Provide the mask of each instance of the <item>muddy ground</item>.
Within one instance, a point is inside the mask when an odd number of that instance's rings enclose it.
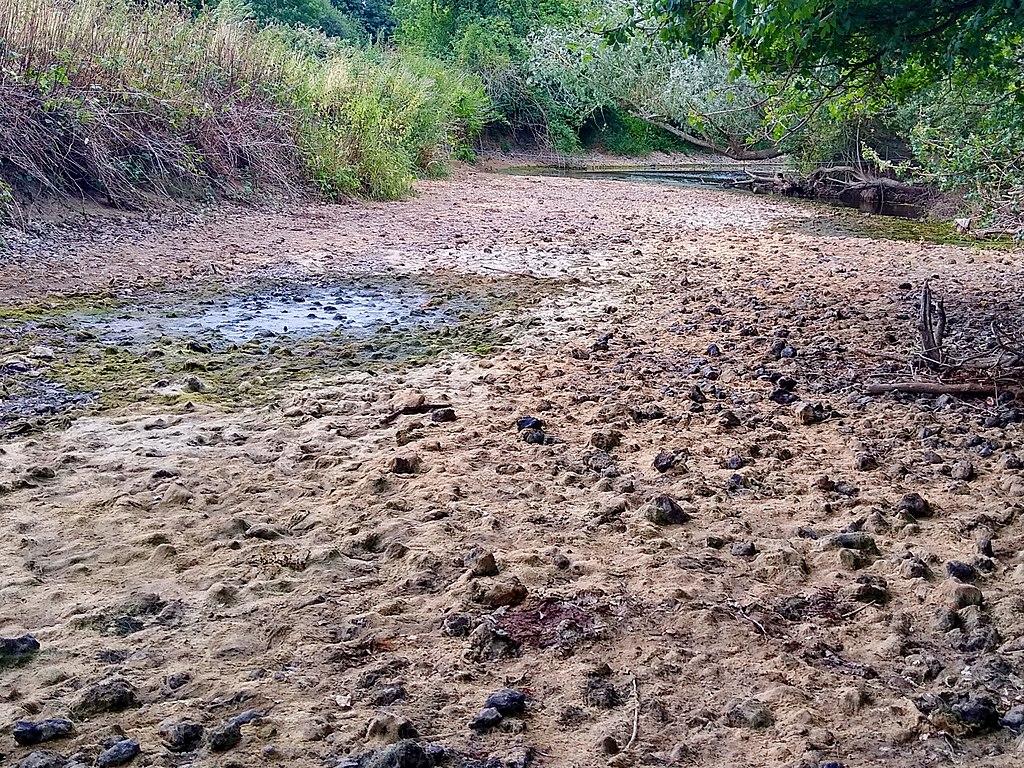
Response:
[[[857,214],[724,192],[594,180],[516,177],[465,171],[401,204],[294,205],[279,213],[222,207],[173,225],[134,217],[16,237],[0,264],[4,442],[0,456],[0,638],[0,762],[6,765],[368,766],[1013,766],[1024,760],[1024,539],[1021,401],[864,394],[864,384],[913,378],[917,302],[925,280],[944,298],[957,350],[983,348],[991,321],[1019,318],[1024,266],[1020,253],[916,240],[913,225],[870,226]],[[243,338],[216,318],[250,318],[280,304],[315,326]],[[42,731],[15,722],[69,719]]]

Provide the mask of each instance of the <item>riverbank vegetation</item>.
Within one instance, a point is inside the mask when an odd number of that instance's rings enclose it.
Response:
[[[135,0],[16,0],[0,8],[0,197],[53,193],[87,195],[126,207],[169,196],[251,195],[261,190],[310,185],[329,198],[357,194],[389,199],[407,194],[415,176],[443,173],[453,157],[469,158],[481,133],[502,147],[540,146],[573,155],[594,147],[629,155],[694,148],[747,161],[785,156],[812,184],[889,192],[902,186],[950,191],[971,211],[1013,228],[1024,218],[1024,12],[1021,0],[852,1],[838,5],[820,0],[612,0],[252,0],[251,4],[190,0],[174,6]]]

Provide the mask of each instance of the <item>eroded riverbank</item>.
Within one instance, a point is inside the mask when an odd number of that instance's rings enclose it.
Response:
[[[131,223],[17,253],[0,271],[7,309],[5,358],[20,357],[68,391],[98,393],[83,415],[6,440],[1,458],[0,637],[32,632],[41,650],[3,673],[2,721],[70,716],[76,734],[38,747],[90,759],[121,732],[142,745],[141,765],[339,765],[409,735],[410,765],[520,765],[802,765],[1015,764],[1022,752],[1011,718],[1024,699],[1021,507],[1024,503],[1020,403],[867,397],[859,385],[903,374],[913,356],[916,291],[930,279],[965,335],[1019,301],[1024,268],[1018,254],[859,236],[804,206],[707,190],[465,173],[453,182],[427,182],[416,199],[392,205],[323,206],[281,214],[238,211],[175,229],[133,233]],[[192,721],[211,732],[248,710],[257,713],[226,752],[171,752],[160,726]],[[145,362],[85,383],[61,375],[60,362],[110,354]],[[491,693],[507,685],[528,695],[527,709],[470,728]],[[341,285],[366,310],[374,321],[360,327],[337,304]],[[95,707],[95,685],[113,679],[131,695]],[[255,312],[276,319],[272,338],[247,325]],[[285,332],[283,314],[315,326],[310,334]],[[8,761],[29,754],[4,735]],[[246,397],[244,383],[257,381],[261,397]],[[260,347],[239,368],[247,343]],[[209,392],[188,392],[193,377]]]

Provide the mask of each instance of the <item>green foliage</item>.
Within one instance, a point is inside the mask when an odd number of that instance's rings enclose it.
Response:
[[[685,151],[686,147],[682,142],[667,132],[654,126],[649,122],[617,110],[600,113],[592,122],[592,126],[584,126],[583,137],[586,144],[598,146],[613,154],[628,157],[641,157],[656,152],[674,152]]]
[[[310,180],[328,197],[357,193],[387,199],[407,194],[416,175],[441,173],[451,153],[464,153],[489,116],[489,104],[479,79],[417,55],[344,47],[313,31],[305,34],[277,26],[260,28],[228,2],[188,19],[168,6],[139,7],[126,0],[77,0],[65,5],[46,0],[24,0],[16,7],[0,6],[0,28],[7,30],[7,82],[0,98],[0,180],[22,191],[95,195],[118,205],[144,205],[154,196],[207,196],[214,191],[240,196],[265,187],[288,187]]]

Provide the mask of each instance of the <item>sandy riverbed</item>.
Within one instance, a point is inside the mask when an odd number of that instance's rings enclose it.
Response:
[[[463,288],[501,299],[471,320],[491,333],[490,342],[274,378],[259,398],[234,400],[173,386],[198,373],[181,370],[149,390],[137,381],[82,415],[9,438],[0,456],[0,638],[32,633],[41,650],[0,672],[0,751],[9,765],[42,748],[89,765],[106,742],[128,736],[141,744],[140,765],[332,766],[365,754],[362,765],[386,765],[387,744],[418,733],[400,765],[451,765],[632,766],[1011,766],[1024,759],[1012,708],[1024,704],[1024,485],[1021,404],[864,396],[859,385],[908,375],[919,289],[929,279],[963,334],[1020,305],[1024,264],[1019,254],[867,237],[823,209],[729,193],[592,180],[518,177],[463,171],[452,181],[422,183],[417,198],[395,204],[295,205],[285,213],[219,208],[178,227],[129,221],[22,242],[0,267],[0,293],[10,304],[181,292],[245,282],[308,281],[351,275],[436,280],[439,295]],[[250,709],[258,714],[227,751],[170,752],[161,742],[160,727],[191,720],[211,731]],[[34,747],[16,747],[9,726],[46,717],[69,717],[75,734]],[[485,729],[469,728],[490,694],[505,686],[527,694],[527,708]],[[33,359],[14,334],[3,351],[45,371],[76,347],[51,343],[54,359]],[[97,704],[90,687],[113,678],[130,694]],[[518,433],[515,422],[526,415],[542,420],[542,430]]]

